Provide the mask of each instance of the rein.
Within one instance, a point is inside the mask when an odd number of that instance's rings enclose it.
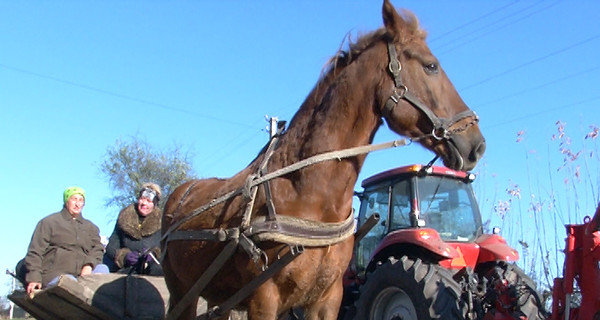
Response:
[[[160,239],[162,246],[162,260],[167,255],[167,242],[185,240],[227,242],[221,251],[181,299],[167,314],[166,320],[174,320],[196,299],[210,283],[217,273],[237,251],[240,246],[249,256],[257,267],[263,269],[258,275],[221,305],[214,307],[206,313],[202,319],[213,319],[221,316],[251,294],[258,287],[283,268],[304,251],[304,246],[320,247],[333,245],[353,236],[355,227],[354,216],[352,210],[344,221],[328,223],[276,214],[269,183],[270,181],[309,166],[326,161],[344,159],[379,150],[407,145],[409,141],[416,141],[431,136],[437,140],[451,140],[452,135],[465,130],[478,121],[477,115],[470,110],[459,113],[451,119],[439,118],[415,96],[411,94],[402,82],[400,73],[401,67],[394,45],[388,41],[388,51],[390,58],[389,68],[395,83],[394,91],[383,107],[382,114],[386,119],[401,99],[406,100],[426,115],[433,125],[432,133],[412,139],[401,139],[375,145],[361,146],[318,154],[269,173],[267,169],[267,165],[283,132],[283,126],[279,126],[277,132],[271,139],[256,173],[247,177],[245,185],[211,200],[210,202],[196,209],[169,227]],[[182,225],[206,211],[239,195],[244,196],[245,208],[240,225],[226,229],[220,228],[193,230],[178,230]],[[269,263],[269,256],[254,242],[273,241],[289,246],[278,251],[274,262]],[[251,218],[259,185],[264,187],[267,215]],[[181,198],[177,207],[169,217],[174,217],[192,191],[197,181],[189,186]],[[473,120],[465,126],[450,130],[455,124],[469,117]]]
[[[174,224],[163,234],[161,241],[167,241],[175,240],[192,239],[195,234],[197,240],[203,240],[224,241],[232,235],[236,237],[242,234],[249,236],[255,236],[260,233],[270,233],[266,236],[258,236],[263,240],[267,238],[271,240],[278,238],[277,233],[283,234],[283,238],[292,237],[296,239],[293,244],[319,245],[312,241],[303,242],[296,240],[306,236],[310,238],[319,228],[331,229],[329,224],[317,222],[317,227],[307,228],[302,225],[309,225],[315,221],[299,219],[305,222],[298,223],[288,219],[277,219],[271,196],[269,181],[314,164],[330,160],[347,158],[379,150],[406,145],[407,141],[402,139],[376,145],[369,145],[328,152],[313,156],[267,174],[267,163],[284,128],[280,127],[277,133],[271,140],[257,174],[248,176],[245,186],[232,191],[212,200],[207,204],[196,209],[188,215]],[[411,93],[403,82],[400,72],[402,68],[393,42],[387,42],[389,61],[388,70],[392,75],[395,85],[394,91],[385,104],[382,111],[384,118],[388,117],[400,100],[404,99],[427,116],[433,126],[432,133],[422,137],[431,136],[437,140],[452,140],[452,135],[462,132],[472,125],[478,122],[478,116],[473,110],[467,110],[459,113],[450,119],[440,118],[416,96]],[[180,226],[202,213],[238,195],[243,195],[247,200],[246,209],[240,227],[225,230],[219,229],[192,231],[176,231]],[[266,220],[258,223],[255,228],[251,227],[251,214],[257,189],[260,184],[265,184],[266,202],[268,213]],[[329,240],[317,242],[321,245],[329,245],[345,239],[348,235],[348,230],[354,228],[354,223],[352,219],[346,219],[353,224],[347,223],[331,230],[333,234],[343,234],[343,238],[331,236]],[[450,130],[454,125],[467,118],[473,119],[461,127]],[[192,184],[181,200],[180,205],[189,194],[194,185]],[[296,230],[291,234],[285,234],[284,230]],[[178,232],[182,233],[174,236]]]
[[[188,231],[177,231],[179,227],[201,213],[214,207],[238,195],[245,195],[250,198],[249,204],[253,202],[254,197],[257,186],[266,182],[317,163],[336,159],[339,161],[342,159],[368,153],[375,151],[407,145],[407,139],[400,139],[374,145],[369,145],[328,152],[316,155],[261,176],[252,175],[248,177],[246,185],[212,200],[207,204],[196,209],[184,218],[169,227],[169,229],[162,235],[161,241],[182,240],[186,239],[191,240],[212,240],[223,241],[231,237],[226,235],[238,235],[241,233],[227,229]],[[253,235],[256,231],[265,230],[265,226],[261,226],[255,230],[248,227],[248,233]],[[243,226],[249,226],[249,214],[244,214]],[[189,196],[189,192],[194,185],[191,185],[183,198]],[[276,135],[272,140],[271,145],[276,144],[276,138],[280,135]],[[198,234],[199,238],[193,239],[192,234]],[[178,232],[183,234],[174,236]]]
[[[240,244],[256,259],[260,251],[248,237],[252,237],[260,241],[271,240],[294,245],[320,246],[333,244],[341,241],[352,235],[355,226],[352,212],[343,223],[322,223],[299,218],[277,217],[273,203],[269,181],[314,164],[330,160],[347,158],[379,150],[407,145],[406,138],[380,144],[362,146],[318,154],[267,174],[267,164],[283,131],[283,126],[280,126],[270,142],[257,174],[248,176],[244,186],[223,195],[196,209],[182,219],[171,225],[161,238],[165,250],[168,241],[181,240],[195,240],[224,241],[234,238],[247,239]],[[393,78],[395,86],[393,93],[386,102],[382,110],[383,117],[387,118],[400,100],[404,99],[427,116],[433,126],[432,133],[419,138],[430,136],[437,140],[452,140],[452,136],[465,130],[478,122],[478,115],[472,110],[460,112],[450,119],[440,118],[416,96],[411,93],[403,82],[400,72],[402,68],[393,42],[387,42],[389,61],[388,70]],[[247,200],[241,226],[227,229],[177,230],[182,225],[202,213],[240,194]],[[251,222],[251,215],[257,190],[260,184],[264,184],[268,213],[266,217]],[[473,119],[461,127],[450,130],[455,124],[467,118]],[[179,203],[180,207],[195,184],[191,184]],[[167,252],[163,249],[163,256]],[[178,211],[178,206],[173,215]]]
[[[400,72],[402,68],[394,45],[391,41],[387,44],[390,61],[388,66],[388,70],[391,74],[394,80],[395,86],[393,93],[386,102],[382,112],[383,115],[386,119],[401,99],[405,99],[407,101],[426,115],[432,123],[433,127],[431,135],[437,140],[451,140],[453,134],[462,132],[472,125],[476,124],[479,119],[476,113],[471,110],[466,110],[455,115],[451,119],[441,118],[435,115],[431,109],[427,106],[417,97],[410,92],[406,85],[403,84],[402,78]],[[455,124],[466,118],[472,118],[472,121],[461,127],[450,130]]]
[[[209,319],[218,318],[242,301],[264,282],[278,272],[304,251],[304,246],[328,246],[342,241],[354,235],[355,224],[353,211],[344,222],[326,223],[285,216],[276,216],[270,195],[269,181],[308,166],[328,160],[338,160],[378,150],[407,145],[407,139],[400,139],[381,144],[362,146],[319,154],[262,176],[252,175],[248,177],[246,185],[213,200],[208,204],[198,208],[181,220],[171,226],[161,237],[162,249],[162,259],[166,258],[168,241],[186,240],[227,242],[224,248],[178,303],[170,309],[166,316],[166,320],[174,320],[193,302],[236,251],[239,246],[247,253],[257,267],[262,261],[261,273],[221,305],[213,307],[201,319]],[[241,226],[227,229],[176,230],[183,224],[199,214],[238,195],[243,195],[248,199]],[[250,224],[251,213],[259,184],[264,184],[267,197],[268,216],[258,217]],[[288,245],[287,253],[279,252],[275,261],[270,263],[267,255],[250,237],[257,241],[274,241]],[[267,164],[283,128],[281,128],[271,140],[259,169],[259,174],[265,172]],[[193,187],[193,183],[185,192],[175,212],[177,212]]]

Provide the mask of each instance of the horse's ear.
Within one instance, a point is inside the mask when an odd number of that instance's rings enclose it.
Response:
[[[382,13],[384,25],[388,33],[392,38],[397,40],[399,36],[399,32],[403,29],[406,23],[402,17],[398,13],[395,8],[390,2],[389,0],[384,0],[383,4]]]

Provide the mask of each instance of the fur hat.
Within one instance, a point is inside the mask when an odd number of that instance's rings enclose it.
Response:
[[[141,188],[138,194],[138,199],[144,197],[148,198],[157,204],[161,197],[161,189],[157,184],[153,183],[144,183]]]

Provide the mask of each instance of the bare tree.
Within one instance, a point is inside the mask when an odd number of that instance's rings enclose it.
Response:
[[[104,175],[113,191],[113,196],[106,200],[105,206],[109,207],[113,206],[121,208],[131,204],[135,199],[136,193],[144,182],[151,182],[158,184],[162,189],[163,200],[178,186],[184,182],[195,178],[191,164],[188,158],[188,153],[182,151],[181,147],[176,145],[165,151],[155,151],[147,141],[136,136],[132,136],[130,141],[117,140],[114,146],[108,147],[100,167],[100,171]],[[161,201],[162,207],[166,201]]]

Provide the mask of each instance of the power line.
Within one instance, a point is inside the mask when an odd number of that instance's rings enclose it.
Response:
[[[562,48],[552,52],[546,55],[539,57],[533,59],[521,64],[490,76],[473,84],[467,86],[463,88],[461,88],[461,92],[467,90],[471,89],[482,84],[520,69],[559,54],[594,40],[600,38],[600,34],[597,34],[591,37]]]
[[[488,129],[512,123],[518,121],[538,116],[547,113],[559,110],[564,110],[565,108],[580,105],[591,102],[596,100],[600,100],[600,95],[584,99],[552,108],[537,112],[524,115],[524,116],[514,118],[498,123],[484,126],[483,129]]]
[[[225,159],[233,155],[227,150],[234,150],[238,149],[243,146],[248,144],[250,141],[254,140],[259,133],[262,133],[262,130],[257,130],[253,133],[248,135],[247,139],[240,139],[248,130],[244,130],[239,134],[225,143],[223,147],[214,152],[208,153],[208,155],[199,161],[204,162],[204,165],[197,165],[203,167],[210,167],[221,162]],[[268,140],[268,137],[265,137],[264,142],[266,144]]]
[[[449,45],[453,45],[449,49],[439,52],[441,54],[447,53],[465,45],[466,44],[472,42],[492,33],[496,32],[517,22],[524,20],[553,6],[560,2],[553,3],[534,12],[527,13],[528,10],[537,6],[542,2],[538,2],[522,10],[516,14],[510,14],[500,18],[476,30],[466,34],[457,39],[456,38],[441,45],[436,48],[436,53],[441,48]],[[509,19],[510,21],[484,33],[485,29],[489,29],[498,24]],[[518,15],[522,15],[525,14],[524,16],[518,17]],[[469,39],[468,39],[470,35],[474,35]]]
[[[473,84],[461,89],[461,92],[472,88],[515,71],[531,64],[536,63],[574,48],[599,38],[600,33],[591,37],[575,43],[540,57],[534,59],[486,78]],[[533,90],[537,89],[581,75],[599,69],[600,65],[581,72],[565,76],[557,79],[537,86],[504,96],[486,103],[488,104],[512,97]],[[495,127],[546,113],[555,111],[566,107],[580,104],[599,99],[600,97],[594,97],[583,100],[569,104],[516,118],[500,123],[484,127],[486,128]],[[504,10],[518,2],[514,2],[487,13],[433,39],[438,40],[445,37],[457,31],[484,19],[496,13]],[[482,36],[499,30],[510,24],[505,24],[487,33],[483,34],[468,41],[458,44],[454,42],[449,42],[443,45],[454,44],[457,46],[445,51],[450,51],[468,42],[470,42],[482,37]],[[526,19],[533,15],[548,9],[553,6],[557,5],[561,1],[558,1],[521,17],[517,20],[512,21],[512,23]],[[499,19],[488,25],[488,27],[515,16],[511,15]],[[526,8],[526,10],[533,8],[544,1],[540,1]],[[476,33],[472,32],[467,34],[467,36]],[[479,31],[486,28],[478,29]]]
[[[436,37],[431,39],[430,42],[434,42],[451,34],[455,32],[473,24],[488,17],[509,7],[520,2],[516,1],[515,1],[514,2],[494,10],[476,18],[455,28]]]
[[[241,123],[196,112],[151,101],[115,92],[63,79],[15,67],[0,63],[0,67],[40,78],[57,82],[71,86],[80,88],[98,93],[144,104],[150,105],[167,110],[174,111],[202,118],[244,127],[253,128],[255,127],[245,123]]]
[[[592,67],[580,72],[575,73],[564,76],[548,82],[546,82],[536,86],[523,89],[523,90],[511,93],[512,94],[502,96],[493,100],[487,101],[486,102],[477,104],[478,108],[484,106],[514,97],[522,94],[529,93],[532,91],[537,90],[550,85],[562,82],[566,80],[581,76],[581,75],[593,72],[600,69],[600,65]]]

